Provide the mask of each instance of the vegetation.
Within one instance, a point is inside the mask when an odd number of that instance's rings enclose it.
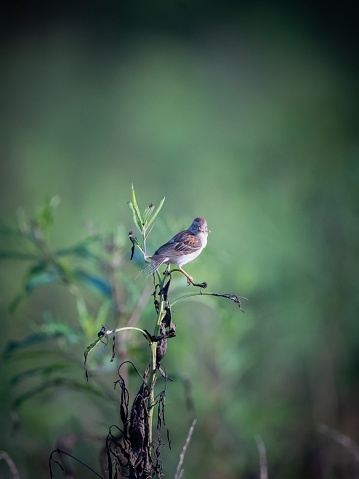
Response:
[[[109,425],[109,432],[100,451],[102,475],[86,464],[86,460],[73,457],[72,449],[76,442],[87,437],[101,442],[100,433],[92,436],[86,431],[65,438],[59,438],[58,447],[50,454],[50,476],[54,477],[54,462],[65,471],[67,478],[74,473],[70,458],[81,464],[98,477],[128,477],[132,479],[159,478],[163,475],[163,449],[162,428],[166,430],[167,441],[170,445],[170,435],[165,416],[167,381],[173,381],[167,374],[163,363],[169,340],[176,336],[176,327],[172,320],[172,305],[185,298],[214,296],[229,299],[241,307],[240,298],[235,294],[224,294],[201,291],[208,285],[204,282],[196,286],[200,288],[199,292],[186,294],[173,301],[171,288],[172,274],[168,266],[162,274],[157,271],[154,278],[152,295],[146,286],[144,293],[153,299],[156,318],[153,333],[136,326],[148,298],[141,297],[130,317],[122,316],[123,306],[128,310],[131,303],[126,297],[134,280],[122,274],[119,285],[119,269],[125,260],[119,243],[113,235],[93,235],[70,247],[53,250],[47,240],[48,231],[54,220],[54,210],[58,203],[57,197],[44,204],[35,217],[28,220],[22,218],[16,228],[3,228],[3,233],[16,236],[24,242],[23,251],[2,251],[2,259],[28,260],[30,264],[25,276],[22,290],[12,302],[10,309],[14,312],[19,305],[38,289],[53,284],[60,284],[75,298],[79,324],[76,328],[55,320],[50,316],[41,326],[42,332],[9,343],[3,355],[5,365],[20,361],[24,363],[24,369],[10,380],[23,392],[15,396],[12,407],[15,416],[24,402],[51,389],[56,394],[65,388],[80,392],[83,404],[95,395],[105,401],[110,397],[108,386],[105,390],[96,379],[103,376],[103,369],[106,365],[106,356],[102,355],[88,373],[88,355],[97,346],[112,342],[112,355],[107,361],[115,362],[120,357],[120,364],[116,365],[118,378],[113,384],[119,389],[117,418],[121,425]],[[133,220],[142,237],[141,243],[130,231],[129,236],[132,244],[131,261],[137,247],[146,262],[146,241],[153,223],[164,203],[164,198],[156,210],[153,203],[141,214],[132,185],[132,200],[129,204],[133,214]],[[127,343],[128,333],[142,333],[149,346],[150,362],[142,374],[136,364],[138,353],[135,347],[130,354]],[[84,351],[84,362],[87,385],[69,372],[80,359],[67,351],[71,344],[79,346],[92,339]],[[88,304],[91,298],[84,298],[86,289],[100,294],[100,304],[96,317],[90,315]],[[129,368],[140,378],[140,386],[134,397],[130,399]],[[105,325],[111,313],[121,326],[109,330]],[[182,476],[181,464],[183,460],[182,455],[176,474],[177,479]],[[48,347],[56,356],[48,362]],[[155,388],[161,378],[163,383],[158,393]],[[156,410],[156,427],[154,423],[154,415]],[[61,457],[60,462],[56,457],[56,453]],[[121,332],[123,337],[116,339]]]
[[[16,466],[22,479],[49,477],[48,459],[52,450],[67,451],[102,475],[97,458],[110,429],[115,438],[120,422],[121,373],[129,392],[129,413],[152,355],[149,337],[134,329],[103,336],[87,356],[88,382],[84,367],[84,351],[97,340],[103,324],[108,332],[132,325],[153,336],[158,317],[154,307],[154,283],[142,274],[143,255],[137,245],[131,262],[130,229],[143,250],[143,237],[131,218],[129,185],[135,184],[139,206],[166,201],[145,239],[148,255],[196,216],[206,217],[211,232],[207,246],[198,260],[188,265],[188,271],[198,282],[207,281],[207,289],[190,287],[178,271],[171,275],[169,300],[177,337],[171,338],[156,381],[156,394],[166,390],[165,417],[172,443],[169,449],[165,426],[161,430],[164,477],[174,478],[190,429],[193,433],[183,461],[184,479],[232,479],[258,477],[266,463],[269,479],[343,479],[357,476],[359,363],[358,282],[359,201],[357,23],[353,8],[344,4],[333,10],[314,4],[274,2],[111,2],[100,5],[60,2],[55,8],[9,7],[3,21],[1,112],[1,233],[0,308],[2,331],[0,338],[0,476],[11,479]],[[51,456],[83,479],[95,474],[66,455]],[[242,294],[244,315],[235,303],[207,292]],[[65,476],[57,464],[51,462],[55,478]],[[157,409],[153,414],[154,438],[157,442]],[[123,363],[128,356],[135,364]]]

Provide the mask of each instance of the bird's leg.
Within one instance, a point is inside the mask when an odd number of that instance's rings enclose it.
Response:
[[[182,268],[178,266],[178,269],[171,270],[173,271],[171,272],[178,271],[182,273],[186,276],[187,280],[187,284],[190,285],[196,286],[202,288],[207,288],[208,285],[207,282],[204,282],[197,284],[198,283],[194,283],[193,278],[185,272]]]
[[[187,284],[190,285],[194,285],[193,278],[188,274],[179,266],[178,267],[179,271],[180,271],[186,276],[187,280]]]

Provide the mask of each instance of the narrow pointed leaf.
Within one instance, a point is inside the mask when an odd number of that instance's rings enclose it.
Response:
[[[75,244],[74,246],[70,247],[61,248],[54,251],[54,256],[75,256],[83,258],[89,258],[98,259],[90,250],[90,246],[96,243],[101,241],[103,239],[103,235],[99,234],[93,234],[87,238]]]
[[[46,199],[44,203],[39,209],[36,216],[36,220],[41,229],[46,229],[52,225],[54,221],[54,211],[60,202],[60,198],[56,196],[49,199]]]
[[[133,183],[132,186],[132,191],[131,189],[132,197],[132,203],[134,211],[140,225],[141,225],[139,229],[142,231],[143,222],[140,211],[138,206],[134,188]]]
[[[85,286],[89,286],[94,288],[108,298],[112,298],[112,288],[110,284],[104,279],[100,277],[86,272],[82,270],[78,269],[74,273],[75,278],[82,282]]]
[[[164,203],[165,200],[165,196],[161,201],[159,205],[148,222],[146,226],[146,228],[150,228],[149,227],[154,221],[161,209]]]
[[[21,237],[23,236],[22,233],[19,228],[11,227],[3,225],[1,226],[0,227],[0,234],[7,235],[12,235]]]
[[[149,218],[154,210],[154,206],[152,202],[145,210],[143,218],[144,222],[147,223],[148,218]]]
[[[15,251],[0,251],[0,259],[8,259],[27,260],[33,260],[37,258],[36,255],[28,253],[24,253]]]
[[[132,203],[133,202],[129,202],[129,205],[132,211],[133,215],[133,219],[136,226],[141,233],[142,233],[142,223],[140,218],[137,214],[135,209]]]
[[[17,340],[12,340],[7,343],[5,350],[2,355],[3,359],[4,358],[11,355],[15,352],[23,348],[47,341],[50,338],[46,334],[42,333],[37,333],[26,337],[25,339]]]

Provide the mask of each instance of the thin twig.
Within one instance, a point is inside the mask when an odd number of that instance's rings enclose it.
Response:
[[[174,479],[181,479],[183,472],[182,466],[184,461],[184,457],[189,444],[194,430],[195,425],[197,421],[198,420],[194,419],[190,428],[189,431],[187,438],[182,450]]]
[[[8,466],[11,473],[13,479],[20,479],[20,476],[17,468],[14,462],[8,454],[8,453],[4,451],[0,451],[0,460],[4,460]]]
[[[262,436],[257,435],[255,438],[256,441],[259,454],[260,468],[260,479],[268,479],[268,470],[267,465],[266,450],[265,445],[261,437]]]
[[[345,435],[333,428],[332,428],[325,424],[320,424],[318,427],[318,431],[324,435],[332,439],[349,451],[350,454],[352,454],[356,461],[359,463],[359,447],[349,436]]]

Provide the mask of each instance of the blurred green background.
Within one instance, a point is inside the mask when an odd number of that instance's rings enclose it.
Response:
[[[167,373],[190,378],[198,422],[185,461],[185,478],[229,479],[259,477],[259,458],[255,437],[260,435],[266,447],[269,478],[347,478],[359,475],[359,465],[351,451],[317,430],[324,423],[359,443],[359,177],[357,28],[351,2],[325,9],[318,4],[267,2],[206,2],[202,1],[110,2],[35,3],[9,7],[2,19],[1,40],[1,222],[14,222],[20,206],[28,217],[48,197],[61,197],[50,239],[53,247],[67,247],[87,236],[88,231],[114,231],[120,226],[123,244],[122,267],[133,283],[123,295],[129,295],[128,315],[146,284],[144,276],[134,279],[141,266],[128,264],[127,232],[134,227],[127,203],[133,181],[141,207],[167,199],[148,243],[151,252],[198,216],[205,216],[212,231],[206,251],[186,269],[199,281],[207,280],[212,291],[243,295],[244,315],[231,303],[221,300],[179,302],[175,309],[176,339],[172,341],[165,361]],[[11,405],[18,392],[12,380],[21,367],[15,358],[10,365],[5,361],[1,367],[1,449],[12,455],[23,479],[48,477],[47,458],[61,435],[81,432],[103,435],[111,424],[118,423],[116,407],[99,398],[85,404],[79,391],[41,392],[18,408],[20,426],[14,430],[11,420]],[[9,260],[1,262],[1,278],[2,352],[10,340],[25,338],[43,327],[45,313],[75,329],[77,324],[76,304],[59,285],[41,288],[11,315],[8,306],[21,287],[25,264]],[[167,425],[171,428],[173,449],[164,456],[165,477],[173,477],[190,422],[180,381],[168,385]],[[100,445],[86,442],[75,452],[98,470],[95,458]],[[61,349],[72,353],[82,382],[82,350],[63,343]],[[2,249],[14,249],[18,243],[6,237],[1,239]],[[188,292],[184,278],[177,279],[177,295]],[[139,322],[151,324],[151,304]],[[0,468],[2,477],[11,477],[2,461]],[[114,375],[103,378],[111,391]],[[94,477],[82,470],[76,477]],[[108,364],[111,353],[108,349],[104,363]]]

